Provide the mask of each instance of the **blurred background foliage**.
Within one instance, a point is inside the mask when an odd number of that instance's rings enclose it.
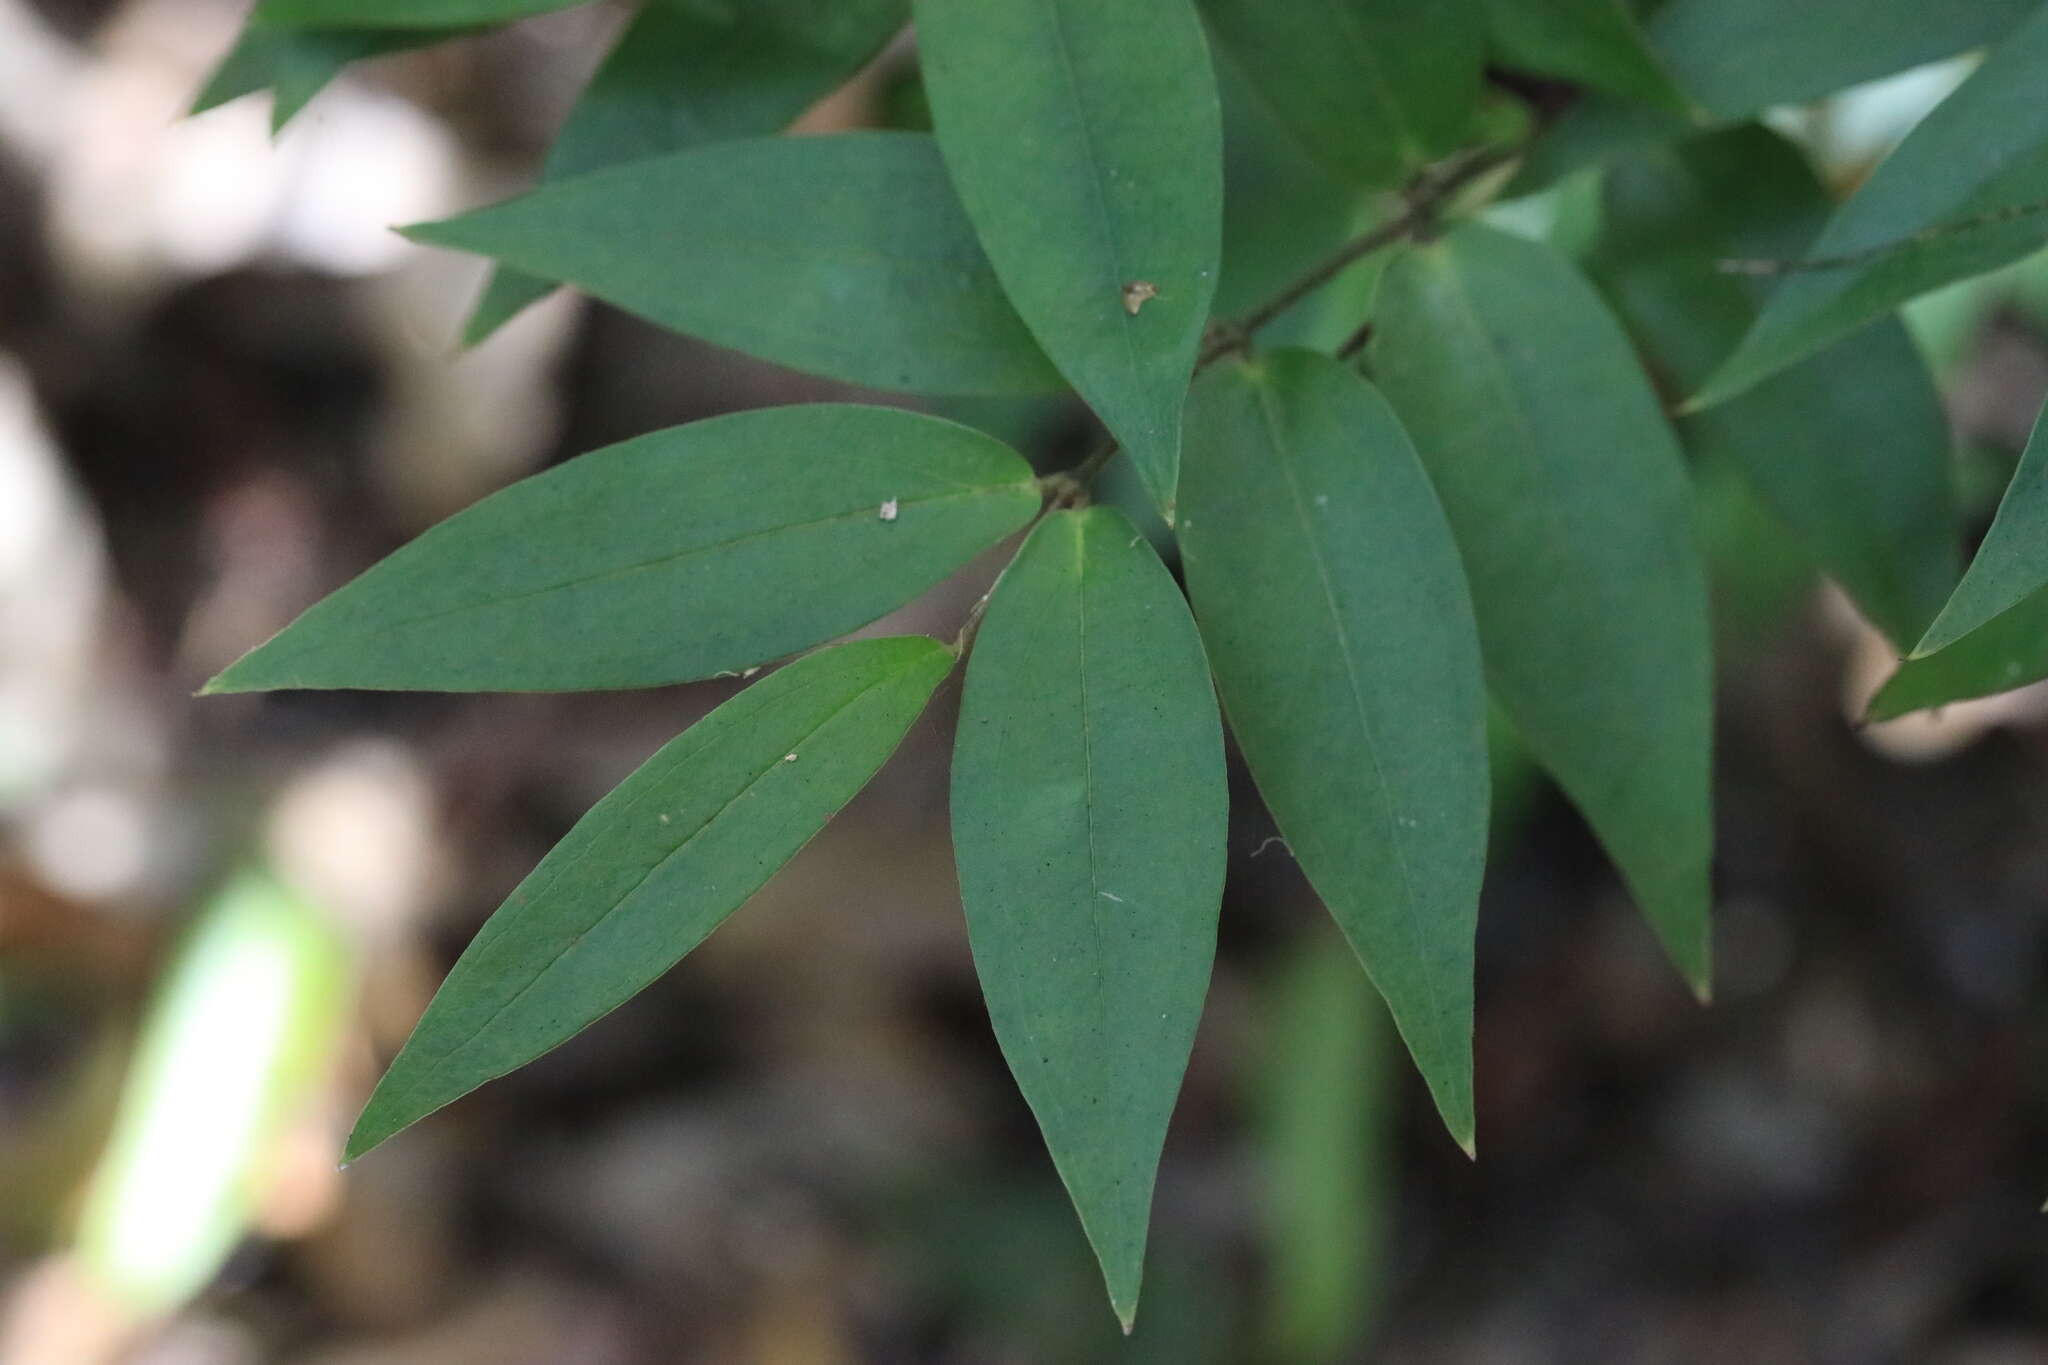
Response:
[[[1662,962],[1581,824],[1498,733],[1496,839],[1479,940],[1479,1165],[1444,1141],[1370,994],[1240,778],[1221,960],[1163,1171],[1144,1325],[1125,1341],[977,1003],[944,835],[948,695],[878,782],[736,920],[662,983],[546,1060],[493,1085],[344,1174],[335,1154],[365,1089],[481,919],[593,799],[725,694],[723,684],[595,697],[292,695],[192,701],[197,683],[375,557],[496,486],[594,445],[727,410],[851,394],[555,296],[470,353],[454,345],[481,263],[406,245],[388,225],[441,216],[519,189],[624,11],[603,3],[350,69],[272,143],[261,97],[180,120],[239,25],[233,0],[0,0],[0,1360],[12,1365],[1006,1362],[2024,1362],[2048,1358],[2048,821],[2048,737],[2040,688],[1861,730],[1847,721],[1889,667],[1889,651],[1811,571],[1729,468],[1697,470],[1721,603],[1719,1004],[1701,1012]],[[1916,303],[1909,320],[1940,377],[1958,442],[1957,484],[1981,533],[2048,387],[2048,257]],[[1220,312],[1242,308],[1385,208],[1328,183],[1226,75],[1232,205]],[[1845,191],[1968,67],[1934,66],[1773,117]],[[900,45],[804,121],[811,130],[924,119],[909,50]],[[1088,448],[1084,416],[1057,401],[946,404],[1056,468]],[[1598,239],[1598,188],[1583,177],[1493,211],[1501,224],[1585,251]],[[1287,339],[1336,345],[1366,307],[1379,263],[1370,259],[1286,321]],[[985,566],[900,613],[892,629],[947,631],[986,584]]]

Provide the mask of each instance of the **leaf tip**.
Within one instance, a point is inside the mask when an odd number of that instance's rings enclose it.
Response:
[[[406,1125],[402,1123],[394,1126],[375,1113],[376,1096],[374,1092],[344,1143],[339,1169],[344,1170],[381,1145]]]
[[[489,314],[480,305],[466,320],[457,340],[457,351],[473,350],[495,335],[506,320]]]
[[[1701,1005],[1711,1005],[1713,993],[1711,950],[1710,940],[1704,935],[1682,956],[1675,956],[1675,961],[1686,984]]]
[[[457,243],[450,240],[450,234],[445,231],[456,219],[440,219],[400,225],[393,225],[390,230],[414,244],[439,247],[457,247]]]
[[[1745,347],[1712,374],[1698,390],[1678,405],[1675,415],[1690,416],[1720,404],[1749,390],[1769,371],[1760,372],[1749,365]]]
[[[1111,1306],[1124,1336],[1129,1337],[1134,1333],[1138,1307],[1138,1292],[1135,1284],[1127,1290],[1111,1289]]]
[[[250,666],[263,651],[260,647],[246,654],[210,678],[195,695],[202,697],[240,694],[276,690],[278,683],[261,675],[261,670],[252,670]]]
[[[1903,657],[1903,662],[1910,663],[1922,660],[1947,647],[1969,631],[1956,629],[1949,621],[1947,611],[1937,617],[1918,641]]]

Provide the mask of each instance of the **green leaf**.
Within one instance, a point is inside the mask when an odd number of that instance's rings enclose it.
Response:
[[[714,141],[765,135],[779,131],[855,73],[907,22],[910,0],[754,0],[742,7],[706,7],[693,0],[653,0],[643,7],[588,85],[550,149],[541,180],[552,182]],[[498,271],[487,288],[464,335],[473,345],[554,287],[553,282],[512,271]]]
[[[959,722],[952,795],[954,837],[971,944],[998,1041],[1039,1124],[1104,1272],[1113,1306],[1128,1330],[1135,1314],[1156,1168],[1208,985],[1224,868],[1227,798],[1220,721],[1194,622],[1170,575],[1127,518],[1098,507],[1050,514],[1001,579],[975,643]]]
[[[1457,148],[1471,133],[1484,57],[1484,22],[1479,0],[1437,0],[1421,5],[1406,0],[1349,0],[1307,5],[1260,0],[1201,0],[1201,7],[1220,43],[1239,63],[1284,124],[1332,173],[1368,187],[1388,186]]]
[[[1029,466],[1008,447],[966,427],[891,408],[813,404],[751,411],[658,432],[593,453],[513,485],[435,527],[320,603],[208,685],[209,693],[300,688],[545,691],[659,685],[741,670],[793,653],[865,625],[934,584],[1028,522],[1041,503]]]
[[[1919,637],[1955,585],[1957,531],[1948,422],[1928,367],[1900,321],[1889,317],[1863,327],[1735,400],[1683,419],[1679,433],[1698,458],[1730,460],[1880,629],[1904,648]],[[1767,282],[1728,274],[1717,266],[1725,258],[1795,254],[1829,214],[1829,199],[1800,154],[1778,135],[1751,124],[1676,146],[1649,149],[1611,165],[1605,177],[1605,239],[1589,265],[1655,365],[1680,393],[1697,387],[1754,323]]]
[[[491,256],[533,275],[566,282],[661,325],[809,372],[873,387],[955,395],[1032,393],[1058,390],[1061,380],[1012,308],[960,208],[930,136],[903,132],[723,141],[578,177],[461,217],[408,230],[416,240]]]
[[[1659,8],[1647,24],[1653,49],[1678,86],[1717,123],[1752,119],[1771,107],[1814,100],[1850,86],[1955,55],[2003,38],[2035,12],[2040,0],[1802,0],[1673,0]],[[1687,125],[1669,111],[1598,97],[1577,104],[1537,141],[1509,193],[1525,193],[1635,147],[1683,136]]]
[[[1812,244],[1741,345],[1691,403],[1698,408],[1732,397],[1859,326],[1949,282],[2000,267],[2048,243],[2048,100],[2041,93],[2048,69],[2048,6],[2040,13],[2008,39],[1892,153]]]
[[[915,8],[925,79],[942,151],[967,213],[1013,303],[1053,361],[1128,452],[1170,522],[1179,460],[1183,403],[1219,270],[1222,189],[1220,112],[1207,45],[1190,0],[1016,0],[919,0]]]
[[[351,1161],[430,1113],[556,1047],[636,994],[701,942],[806,844],[885,762],[955,662],[949,650],[929,638],[913,637],[860,641],[809,656],[747,688],[669,744],[591,809],[508,898],[465,951],[372,1095],[346,1145]]]
[[[1865,718],[1872,723],[1890,720],[1914,711],[2002,693],[2048,678],[2048,589],[2039,590],[1936,653],[1904,661],[1869,704]]]
[[[2044,408],[1989,530],[1959,586],[1912,653],[1917,657],[1928,656],[1970,635],[2048,584],[2048,408]]]
[[[280,130],[349,65],[359,61],[433,45],[467,35],[469,30],[370,29],[293,30],[252,27],[245,29],[235,45],[209,77],[190,112],[197,114],[266,88],[274,90],[272,129]]]
[[[1774,105],[1812,100],[1859,83],[1955,55],[2006,37],[2040,8],[2037,0],[1798,0],[1670,0],[1650,22],[1653,41],[1677,83],[1707,109],[1724,120],[1747,119]]]
[[[1332,176],[1303,149],[1253,91],[1227,52],[1219,50],[1216,64],[1224,118],[1226,186],[1220,275],[1212,310],[1219,316],[1236,317],[1259,307],[1387,213],[1384,196]],[[1261,331],[1260,340],[1269,345],[1298,345],[1335,349],[1370,311],[1372,291],[1388,252],[1375,253],[1302,301]]]
[[[1662,109],[1681,117],[1691,117],[1690,102],[1672,79],[1636,21],[1620,0],[1487,0],[1492,43],[1506,66],[1574,81],[1597,90]]]
[[[1482,227],[1468,226],[1396,260],[1383,282],[1372,363],[1432,477],[1463,555],[1491,688],[1535,755],[1585,814],[1687,979],[1704,995],[1709,979],[1711,675],[1707,589],[1680,452],[1622,332],[1588,284],[1551,248]]]
[[[572,7],[583,0],[259,0],[251,24],[274,27],[363,28],[445,28],[499,23]]]
[[[1202,379],[1191,402],[1180,537],[1191,596],[1232,729],[1287,845],[1383,994],[1455,1140],[1473,1145],[1472,1056],[1474,942],[1487,839],[1489,796],[1480,646],[1457,546],[1414,448],[1386,402],[1370,386],[1333,359],[1307,351],[1282,351],[1255,366],[1223,366]]]

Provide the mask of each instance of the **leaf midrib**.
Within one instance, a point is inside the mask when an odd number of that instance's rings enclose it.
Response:
[[[864,502],[860,507],[827,516],[773,526],[705,545],[688,547],[649,559],[511,593],[455,605],[432,612],[387,622],[365,634],[370,638],[467,612],[490,609],[557,592],[565,592],[673,565],[695,556],[718,552],[770,537],[816,529],[856,519],[879,519],[879,502]],[[897,499],[899,510],[906,507],[921,507],[1022,489],[1025,484],[1000,484],[922,497]]]
[[[1420,904],[1404,840],[1396,820],[1374,727],[1368,711],[1347,628],[1335,596],[1331,574],[1283,434],[1280,415],[1269,387],[1262,383],[1255,386],[1262,428],[1283,477],[1313,564],[1345,668],[1355,712],[1381,796],[1382,815],[1400,875],[1404,903],[1410,913],[1400,916],[1415,961],[1427,963],[1414,913]],[[1455,1047],[1444,1034],[1442,999],[1433,972],[1422,971],[1429,1008],[1430,1027],[1440,1056],[1456,1056]]]
[[[1545,458],[1550,443],[1541,439],[1521,395],[1521,387],[1507,363],[1501,345],[1472,298],[1461,271],[1448,259],[1441,273],[1457,307],[1467,323],[1500,398],[1494,409],[1504,411],[1522,439],[1518,447],[1533,457],[1525,464],[1540,484],[1556,482]],[[1577,771],[1569,782],[1560,781],[1578,802],[1606,806],[1623,792],[1640,753],[1651,737],[1639,729],[1635,742],[1637,753],[1609,766],[1612,776],[1589,793],[1585,772]],[[1546,529],[1546,539],[1553,544],[1569,543],[1571,530],[1564,523],[1556,497],[1537,497],[1524,500],[1524,508],[1533,503]],[[1553,753],[1547,741],[1528,736],[1547,767],[1553,767]],[[1482,630],[1482,648],[1487,635]]]
[[[586,939],[602,927],[653,878],[691,846],[768,777],[781,769],[786,760],[777,756],[707,816],[588,924],[581,928],[534,972],[532,978],[462,1039],[439,1055],[404,1093],[409,1102],[424,1090],[431,1092],[428,1082],[438,1080],[451,1064],[532,991]],[[907,666],[890,670],[842,703],[787,745],[790,752],[798,749],[876,691],[900,679]],[[552,877],[546,890],[533,898],[550,893],[563,877],[595,850],[596,839]],[[635,799],[620,815],[626,814],[640,803]],[[646,795],[654,794],[652,784]]]
[[[1102,162],[1087,102],[1083,97],[1066,25],[1063,0],[1044,0],[1051,13],[1056,52],[1081,133],[1091,192],[1097,211],[1099,233],[1108,258],[1112,288],[1120,288],[1135,278],[1127,272],[1108,200]],[[1142,372],[1128,319],[1111,319],[1124,346],[1128,381],[1134,391],[1141,391]],[[1093,3],[1122,3],[1126,0],[1089,0]]]

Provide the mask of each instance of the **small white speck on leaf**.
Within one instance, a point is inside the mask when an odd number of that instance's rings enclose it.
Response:
[[[1102,898],[1118,904],[1125,904],[1126,902],[1120,897],[1108,891],[1102,891],[1098,893]]]
[[[786,763],[791,763],[797,761],[798,756],[794,751],[785,755],[782,761]]]
[[[671,821],[671,817],[666,813],[660,813],[658,817],[659,823],[663,825],[668,825]]]
[[[752,666],[742,671],[740,676],[743,680],[751,678],[761,671],[761,666]]]
[[[1145,303],[1157,297],[1159,293],[1157,286],[1148,281],[1136,280],[1123,285],[1121,292],[1121,299],[1126,312],[1133,317],[1137,316]]]
[[[890,522],[897,520],[900,510],[899,499],[891,498],[884,501],[880,506],[878,514],[881,521]]]

